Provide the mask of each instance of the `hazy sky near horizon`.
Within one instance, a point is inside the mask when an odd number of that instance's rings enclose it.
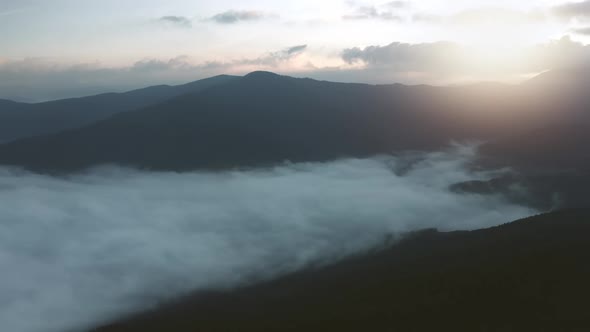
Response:
[[[590,1],[572,2],[560,0],[497,1],[479,0],[411,0],[403,1],[310,0],[288,1],[254,0],[218,0],[214,1],[162,0],[0,0],[0,97],[43,100],[106,91],[115,91],[161,83],[180,83],[218,74],[242,74],[255,70],[267,70],[293,75],[340,81],[376,83],[394,82],[444,84],[486,80],[515,81],[544,70],[577,64],[590,57]]]

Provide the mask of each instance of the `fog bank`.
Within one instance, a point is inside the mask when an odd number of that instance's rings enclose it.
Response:
[[[0,167],[0,325],[4,331],[28,332],[79,331],[136,310],[146,309],[160,301],[198,289],[235,286],[254,278],[263,278],[299,268],[311,262],[357,252],[381,243],[387,235],[434,227],[442,230],[475,229],[504,223],[534,213],[529,208],[513,205],[496,196],[460,195],[449,191],[447,186],[460,181],[488,178],[489,174],[468,172],[463,165],[471,156],[471,149],[459,148],[449,152],[335,161],[327,163],[288,164],[276,168],[212,173],[157,173],[110,167],[106,167],[65,178],[55,178]]]

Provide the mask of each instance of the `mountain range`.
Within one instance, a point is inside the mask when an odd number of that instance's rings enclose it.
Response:
[[[588,85],[575,81],[579,75],[570,77],[572,82],[564,83],[564,72],[549,72],[521,85],[481,84],[459,87],[345,84],[293,78],[265,72],[255,72],[242,77],[220,76],[177,87],[160,86],[119,94],[110,94],[38,104],[24,104],[2,101],[0,110],[3,138],[12,141],[0,146],[0,164],[19,166],[38,172],[67,173],[103,164],[116,164],[147,169],[176,171],[257,166],[292,161],[319,161],[347,157],[359,157],[410,150],[432,150],[446,145],[451,141],[490,141],[481,151],[498,163],[557,168],[587,168],[589,160],[586,154],[578,153],[589,133],[580,123],[586,123],[590,116],[586,106],[590,98],[585,92]],[[558,150],[560,154],[545,158],[544,149]],[[559,84],[550,84],[552,76],[559,77]]]
[[[520,85],[486,84],[452,87],[348,84],[289,77],[266,72],[254,72],[244,76],[218,76],[179,86],[158,86],[117,94],[107,94],[35,104],[0,101],[0,165],[20,167],[34,172],[66,175],[107,163],[149,170],[176,171],[232,169],[275,165],[286,162],[326,161],[342,158],[438,150],[454,142],[479,142],[477,157],[470,166],[476,169],[508,168],[513,170],[486,181],[476,180],[453,184],[449,189],[462,194],[495,195],[545,211],[563,209],[489,229],[467,232],[443,232],[427,230],[405,235],[401,242],[388,242],[375,250],[326,266],[315,266],[271,281],[223,292],[206,292],[191,295],[148,312],[101,327],[96,332],[141,331],[357,331],[372,330],[537,331],[572,331],[590,324],[585,302],[590,295],[590,251],[588,237],[590,226],[590,155],[586,146],[590,139],[590,76],[573,70],[555,70],[540,75]]]
[[[0,142],[12,141],[21,138],[53,133],[90,124],[108,118],[113,115],[122,112],[138,109],[165,101],[184,94],[198,92],[210,87],[228,82],[237,77],[223,75],[178,86],[169,86],[165,85],[155,86],[123,93],[108,93],[87,97],[59,100],[40,103],[20,103],[7,100],[0,100]]]

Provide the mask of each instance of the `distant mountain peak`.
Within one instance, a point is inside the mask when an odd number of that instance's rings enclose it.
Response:
[[[284,77],[280,75],[272,72],[264,71],[254,71],[244,76],[244,78],[275,78]]]

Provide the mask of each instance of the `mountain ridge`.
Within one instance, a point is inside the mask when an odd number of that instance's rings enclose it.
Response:
[[[323,161],[337,158],[360,157],[411,150],[434,150],[445,146],[451,141],[477,140],[492,141],[557,123],[557,119],[567,119],[572,122],[590,119],[590,114],[584,106],[588,98],[583,86],[569,92],[565,110],[555,106],[564,98],[535,88],[526,87],[476,85],[461,87],[444,87],[337,83],[285,76],[259,71],[240,77],[220,77],[224,82],[193,93],[188,93],[140,108],[114,114],[106,119],[54,134],[23,139],[0,145],[0,164],[24,167],[33,171],[63,173],[73,172],[104,164],[116,164],[146,169],[179,171],[271,165],[285,161]]]
[[[121,93],[106,93],[83,97],[57,100],[38,103],[0,103],[0,141],[13,141],[18,139],[53,133],[86,125],[100,121],[118,113],[141,108],[167,100],[188,93],[197,92],[215,85],[228,82],[238,77],[224,75],[209,78],[176,86],[160,85],[143,88]]]
[[[74,170],[105,163],[115,163],[143,168],[178,170],[205,168],[253,166],[284,161],[318,161],[347,156],[359,157],[405,149],[429,149],[441,147],[451,139],[467,138],[473,133],[487,133],[491,122],[478,122],[478,128],[462,123],[476,120],[466,106],[456,107],[454,99],[459,100],[461,91],[448,88],[426,87],[408,87],[400,85],[380,86],[326,82],[288,77],[264,72],[256,72],[207,90],[207,94],[184,95],[158,104],[130,112],[125,112],[98,123],[53,135],[22,140],[0,146],[0,163],[23,166],[36,170]],[[469,100],[470,105],[476,106],[480,101]],[[201,154],[203,161],[196,158],[191,154]],[[113,141],[112,136],[118,137],[118,141]]]

